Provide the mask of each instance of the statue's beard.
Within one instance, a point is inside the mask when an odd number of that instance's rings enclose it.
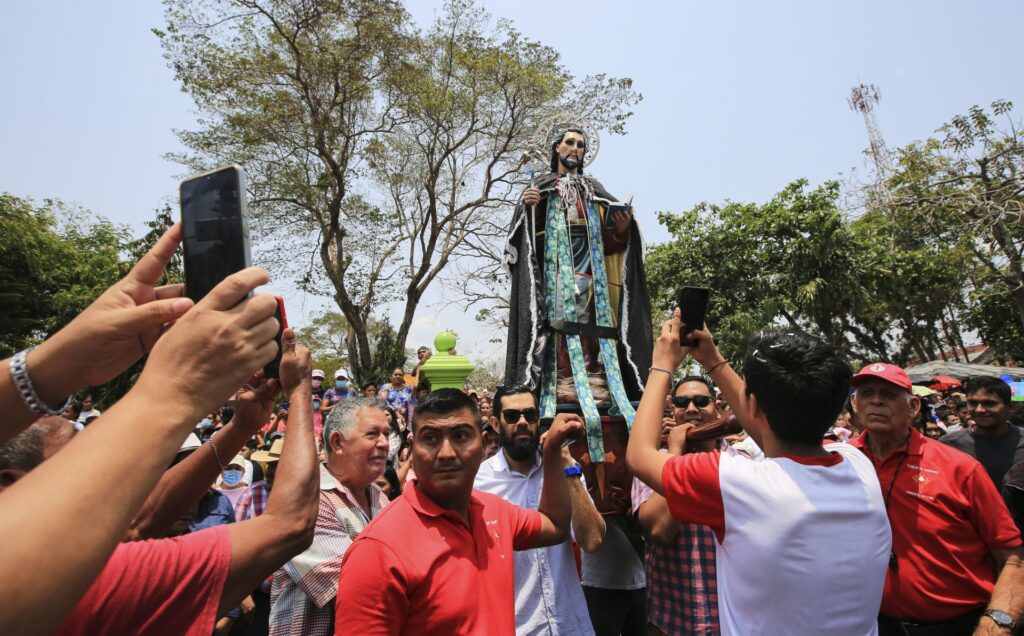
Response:
[[[576,170],[581,163],[575,154],[558,154],[559,161],[562,166],[568,170]]]

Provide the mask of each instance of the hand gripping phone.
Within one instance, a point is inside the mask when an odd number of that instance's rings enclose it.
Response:
[[[226,277],[251,265],[250,245],[244,184],[244,171],[239,165],[228,165],[187,179],[180,184],[180,201],[182,225],[186,295],[197,303]]]

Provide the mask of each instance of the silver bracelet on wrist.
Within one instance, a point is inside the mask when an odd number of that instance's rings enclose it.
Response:
[[[674,378],[674,373],[666,369],[662,368],[653,366],[649,367],[649,371],[656,371],[664,373],[669,376],[670,380]]]
[[[17,352],[10,360],[9,367],[11,377],[25,405],[33,414],[41,416],[50,415],[61,415],[71,401],[70,395],[59,408],[53,409],[46,405],[38,395],[28,373],[27,360],[27,355],[34,347]]]
[[[221,460],[216,446],[213,441],[213,436],[205,443],[210,446],[213,452],[215,460],[217,463],[222,473],[226,471],[227,467]]]

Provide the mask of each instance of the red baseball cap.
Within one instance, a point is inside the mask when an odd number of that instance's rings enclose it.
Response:
[[[855,387],[866,378],[877,378],[895,385],[909,392],[912,392],[912,383],[907,374],[901,367],[894,365],[880,362],[870,364],[863,367],[852,379],[851,385]]]

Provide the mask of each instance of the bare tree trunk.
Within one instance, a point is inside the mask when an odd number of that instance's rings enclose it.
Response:
[[[960,356],[957,350],[957,344],[951,334],[944,315],[944,311],[940,308],[939,317],[940,325],[946,342],[948,345],[953,355],[956,362],[961,362]]]

